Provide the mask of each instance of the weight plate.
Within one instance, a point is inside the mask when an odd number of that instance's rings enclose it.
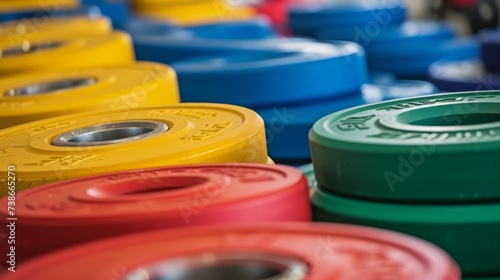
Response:
[[[185,104],[168,105],[146,109],[142,108],[133,108],[119,111],[83,113],[49,119],[11,127],[0,131],[0,166],[6,170],[9,165],[16,165],[17,189],[19,190],[50,182],[111,172],[143,168],[195,163],[209,163],[242,162],[266,163],[267,155],[263,121],[255,112],[238,106],[218,104]],[[6,194],[6,187],[2,188],[1,196]],[[0,179],[3,187],[7,179]]]
[[[425,81],[401,80],[391,81],[393,82],[380,80],[378,82],[365,84],[362,86],[362,90],[365,102],[370,103],[374,103],[394,99],[427,95],[437,93],[440,91],[433,84]]]
[[[401,79],[426,79],[428,74],[428,69],[431,64],[439,60],[457,57],[470,57],[479,55],[479,44],[475,38],[463,38],[465,39],[447,40],[439,40],[429,44],[421,45],[420,52],[415,52],[402,48],[400,52],[395,52],[379,53],[376,55],[367,54],[367,60],[370,71],[382,71],[394,73]]]
[[[479,37],[480,42],[481,46],[481,58],[485,68],[491,71],[500,71],[500,60],[499,55],[500,51],[500,29],[493,29],[489,30],[484,30],[480,32]]]
[[[111,24],[107,18],[103,17],[94,17],[77,16],[73,17],[63,17],[46,19],[42,24],[30,19],[25,19],[0,23],[0,36],[7,38],[11,38],[16,41],[28,40],[35,34],[39,32],[45,33],[68,34],[75,33],[82,34],[101,34],[110,33],[112,29]]]
[[[179,25],[184,26],[223,21],[244,20],[253,18],[256,14],[254,9],[246,6],[235,5],[225,0],[214,0],[210,1],[203,1],[180,4],[146,5],[136,5],[134,11],[141,15],[153,18],[158,18],[170,20]]]
[[[134,41],[134,46],[138,60],[148,60],[166,63],[171,63],[177,60],[212,54],[224,54],[247,51],[255,51],[255,49],[265,49],[276,48],[277,45],[285,42],[304,41],[306,40],[284,38],[260,37],[270,32],[271,28],[268,23],[258,20],[252,21],[220,23],[192,27],[183,29],[170,27],[172,28],[158,26],[141,28],[138,33],[130,30]]]
[[[493,72],[487,72],[481,62],[481,61],[475,58],[469,58],[465,59],[452,59],[439,61],[432,64],[429,69],[429,74],[430,80],[442,90],[447,91],[464,91],[487,90],[500,89],[500,74]]]
[[[308,133],[316,121],[326,115],[336,111],[365,104],[363,97],[359,93],[341,97],[327,100],[323,100],[313,103],[277,106],[256,109],[256,111],[264,120],[266,131],[266,141],[269,155],[274,159],[279,161],[298,160],[307,160],[310,162],[311,155],[309,146]]]
[[[397,231],[416,236],[434,243],[449,253],[458,263],[464,275],[486,275],[500,272],[498,261],[500,257],[500,244],[497,239],[500,234],[500,206],[499,202],[468,204],[430,204],[426,202],[419,204],[389,203],[377,202],[351,198],[331,193],[315,183],[314,171],[309,173],[309,181],[314,182],[311,186],[311,199],[313,207],[313,219],[317,221],[346,223],[377,227]]]
[[[290,4],[291,1],[281,0],[276,0],[272,1],[258,1],[256,8],[259,14],[263,15],[267,18],[272,22],[274,26],[280,29],[285,28],[288,20],[288,15],[287,15]]]
[[[37,10],[41,11],[54,10],[74,8],[77,8],[80,2],[76,0],[58,0],[54,1],[48,0],[25,0],[21,1],[17,0],[2,0],[0,3],[0,13],[6,13],[24,11],[30,11]],[[53,6],[57,5],[57,7]]]
[[[129,0],[120,0],[116,1],[102,0],[82,0],[82,5],[91,5],[99,7],[103,15],[107,16],[112,22],[114,27],[117,28],[122,26],[126,23],[129,18],[131,14],[131,4]]]
[[[392,83],[396,81],[397,79],[396,75],[392,74],[394,73],[386,72],[380,72],[374,71],[369,73],[369,83],[378,84],[382,83],[383,84]]]
[[[358,93],[353,94],[343,97],[326,100],[322,100],[312,103],[301,104],[260,108],[255,110],[264,120],[266,128],[266,132],[268,151],[270,155],[281,163],[295,165],[293,161],[307,160],[309,163],[311,157],[308,136],[309,131],[317,120],[333,112],[369,103],[373,103],[391,99],[432,94],[437,92],[437,88],[430,83],[422,81],[402,81],[389,82],[379,81],[379,84],[363,84],[361,88],[362,96]]]
[[[445,0],[446,4],[449,5],[450,5],[456,8],[469,8],[475,6],[477,2],[477,0]]]
[[[349,109],[329,115],[316,122],[309,135],[312,156],[319,184],[341,194],[370,199],[407,201],[451,201],[455,202],[492,200],[500,198],[499,180],[496,175],[500,160],[500,91],[483,91],[436,95],[402,99]],[[481,164],[470,164],[476,162]]]
[[[129,33],[132,37],[134,42],[142,36],[163,36],[171,33],[175,31],[179,32],[181,29],[170,22],[163,20],[152,19],[143,17],[132,17],[125,23],[122,29]]]
[[[415,50],[415,52],[423,52],[418,46],[421,44],[435,43],[436,41],[445,39],[449,40],[454,38],[456,34],[454,27],[447,23],[442,22],[422,21],[407,21],[400,25],[388,26],[384,27],[376,22],[361,27],[325,27],[319,30],[315,33],[315,37],[323,41],[334,40],[343,40],[356,42],[365,48],[368,54],[375,54],[379,52],[390,53],[395,52],[408,51],[407,49]]]
[[[77,8],[73,7],[57,7],[53,5],[53,1],[38,1],[39,5],[34,9],[20,10],[16,10],[8,11],[0,9],[0,22],[4,22],[18,20],[28,20],[37,25],[44,25],[47,19],[72,16],[81,16],[98,17],[102,16],[101,12],[99,8],[94,6],[82,6]],[[2,2],[0,5],[4,4]]]
[[[125,33],[117,32],[106,34],[88,34],[82,37],[80,34],[39,33],[30,35],[28,39],[21,36],[12,41],[12,38],[0,38],[0,74],[10,74],[32,70],[51,69],[63,69],[94,66],[121,65],[129,64],[135,60],[130,37]]]
[[[123,172],[96,176],[50,184],[19,193],[15,198],[22,203],[16,204],[16,216],[19,220],[16,224],[17,237],[16,261],[21,262],[26,259],[65,247],[104,238],[145,231],[177,227],[235,223],[275,222],[292,221],[311,221],[311,216],[307,182],[304,176],[295,168],[284,166],[249,164],[221,164],[217,165],[195,165]],[[6,206],[0,213],[4,220],[9,217]],[[7,234],[8,227],[3,227],[0,232]],[[7,205],[8,201],[5,197],[0,204]]]
[[[386,1],[378,0],[376,1],[342,1],[338,3],[329,2],[325,3],[307,3],[303,5],[298,5],[292,6],[289,10],[289,24],[291,29],[294,34],[308,36],[313,35],[319,29],[341,27],[353,28],[358,26],[363,28],[372,25],[378,28],[402,24],[406,19],[406,8],[403,1]]]
[[[267,52],[255,53],[244,53],[228,55],[218,55],[199,57],[178,61],[172,64],[178,75],[182,102],[211,102],[235,104],[254,108],[258,107],[288,104],[346,95],[358,90],[362,83],[366,82],[367,74],[364,52],[357,44],[345,42],[332,45],[306,41],[286,42]]]
[[[214,42],[221,44],[227,40],[239,41],[244,40],[260,40],[275,37],[272,28],[266,20],[258,19],[242,21],[220,22],[208,24],[196,25],[182,28],[178,27],[167,21],[161,20],[137,18],[130,21],[128,25],[132,27],[128,29],[133,37],[140,41],[144,40],[148,42],[149,37],[160,36],[163,41],[184,41],[188,43],[199,40],[223,40]]]
[[[460,280],[460,271],[454,262],[440,249],[424,241],[400,234],[387,231],[356,226],[300,223],[279,223],[275,224],[240,226],[222,226],[158,231],[133,235],[84,245],[65,250],[28,262],[17,271],[8,275],[4,280],[29,279],[37,280],[46,279],[125,279],[216,279],[220,280],[247,279],[272,279],[289,280],[293,279],[324,280],[373,279],[436,280]]]
[[[184,28],[186,31],[191,32],[193,37],[206,39],[223,40],[257,40],[271,38],[276,36],[273,31],[271,26],[268,21],[261,18],[255,18],[257,19],[243,21],[221,22],[193,26]]]
[[[155,5],[165,4],[166,0],[131,0],[134,5],[134,7],[140,6]],[[212,0],[169,0],[168,3],[172,5],[183,5],[195,3],[205,2],[209,2]]]
[[[117,111],[178,103],[179,97],[176,75],[173,69],[165,65],[154,63],[140,62],[125,66],[93,68],[74,70],[34,72],[27,74],[14,75],[0,79],[0,92],[4,94],[0,95],[0,129],[24,123],[58,116],[91,111]]]

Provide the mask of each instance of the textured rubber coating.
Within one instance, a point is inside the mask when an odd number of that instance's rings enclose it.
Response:
[[[48,279],[108,279],[112,277],[127,278],[133,272],[145,272],[154,279],[160,279],[171,276],[183,270],[182,266],[171,261],[182,260],[205,259],[205,266],[210,267],[212,259],[225,254],[238,253],[242,256],[258,254],[289,259],[305,264],[296,272],[302,279],[319,280],[337,280],[360,279],[369,276],[378,279],[433,280],[460,280],[460,272],[455,263],[441,250],[426,242],[404,235],[377,229],[344,225],[278,223],[248,226],[223,226],[163,231],[140,234],[84,245],[55,253],[25,264],[18,272],[9,274],[4,280],[31,279],[35,280]],[[223,275],[218,280],[225,280],[234,278]],[[166,268],[169,263],[171,268],[166,271],[161,269]]]
[[[16,224],[16,260],[19,264],[29,258],[70,246],[99,239],[134,233],[168,228],[220,224],[244,224],[262,222],[311,221],[311,214],[307,181],[300,171],[292,167],[260,164],[232,164],[194,165],[169,167],[113,173],[50,184],[19,193],[16,198],[21,202],[16,207],[16,216],[19,220]],[[0,209],[0,217],[6,219],[9,211]],[[8,227],[2,227],[0,234],[8,234]],[[9,199],[0,200],[0,205],[7,205]]]
[[[378,200],[428,202],[433,201],[461,202],[470,201],[474,202],[495,200],[500,198],[499,180],[495,169],[500,163],[500,91],[479,91],[436,95],[401,99],[358,107],[341,111],[327,116],[316,122],[310,133],[311,152],[318,181],[322,186],[336,192],[351,196]],[[470,164],[474,162],[482,164]]]

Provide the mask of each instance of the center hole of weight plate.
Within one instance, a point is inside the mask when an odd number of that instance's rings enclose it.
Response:
[[[405,124],[419,126],[438,126],[442,127],[449,126],[479,125],[497,122],[500,122],[500,107],[495,103],[459,103],[457,104],[452,104],[439,106],[418,108],[402,113],[397,116],[398,121]]]
[[[148,178],[138,177],[126,183],[121,183],[117,185],[113,184],[92,187],[88,190],[88,194],[93,197],[101,198],[112,197],[132,197],[136,195],[144,195],[151,194],[159,196],[160,194],[176,190],[199,186],[205,184],[209,181],[207,178],[202,177],[175,175],[171,175],[166,177],[156,177]]]
[[[500,114],[472,113],[474,114],[454,114],[447,116],[443,116],[426,118],[412,122],[411,125],[430,126],[439,126],[462,125],[474,125],[490,123],[496,122],[500,122]]]
[[[298,280],[305,279],[307,272],[307,266],[302,262],[291,258],[275,255],[255,253],[220,253],[216,254],[207,254],[198,256],[191,258],[184,258],[162,263],[156,264],[150,267],[137,270],[125,277],[126,280],[233,280]]]
[[[0,52],[0,58],[2,58],[6,57],[26,54],[36,52],[53,49],[61,46],[65,43],[61,42],[53,42],[39,43],[35,43],[33,44],[28,41],[24,41],[23,43],[17,46],[9,48],[3,49]]]
[[[168,127],[165,123],[153,121],[140,121],[115,122],[86,127],[74,130],[60,135],[54,138],[51,145],[58,146],[92,146],[116,144],[135,141],[151,137],[162,133],[168,130]]]
[[[69,79],[53,81],[35,84],[10,89],[4,92],[4,96],[10,97],[23,96],[31,96],[35,95],[44,94],[54,93],[65,90],[73,89],[86,86],[95,84],[97,80],[94,78],[76,78],[74,79]]]
[[[467,131],[479,129],[482,130],[496,127],[500,127],[500,107],[498,103],[490,102],[467,102],[464,101],[455,103],[433,106],[426,106],[410,108],[395,112],[385,116],[380,119],[380,123],[385,126],[394,128],[400,130],[404,130],[430,132]]]

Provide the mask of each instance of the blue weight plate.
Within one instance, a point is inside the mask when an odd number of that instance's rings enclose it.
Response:
[[[289,11],[289,22],[290,28],[294,34],[299,35],[311,36],[319,29],[333,27],[343,27],[352,28],[356,26],[360,27],[371,26],[383,27],[400,24],[404,22],[406,18],[406,7],[403,1],[371,0],[359,1],[342,1],[335,3],[309,3],[292,7]]]
[[[385,71],[393,73],[402,79],[427,79],[428,75],[428,68],[432,63],[442,59],[467,56],[479,56],[479,46],[478,41],[474,38],[463,38],[465,39],[442,40],[430,43],[418,53],[403,50],[399,53],[389,53],[377,55],[367,55],[368,65],[370,71]]]
[[[194,36],[199,38],[221,40],[257,40],[269,38],[276,36],[269,22],[263,19],[254,19],[256,20],[247,21],[220,23],[215,23],[193,26],[185,28],[188,31],[193,32]]]
[[[481,31],[479,35],[481,47],[481,58],[484,65],[487,70],[492,71],[500,71],[500,29],[489,29]]]
[[[354,91],[358,91],[360,87],[366,80],[367,73],[364,52],[360,46],[354,43],[344,42],[335,45],[304,41],[300,42],[289,41],[276,46],[272,49],[257,53],[243,53],[234,55],[223,55],[200,57],[179,61],[171,64],[177,72],[182,102],[202,102],[229,103],[253,108],[302,102],[310,102],[321,99],[345,95]]]
[[[500,73],[491,72],[487,72],[478,58],[469,58],[468,59],[452,60],[442,60],[432,64],[429,69],[429,76],[431,81],[440,89],[444,91],[467,91],[500,89]]]
[[[369,83],[373,83],[378,84],[378,83],[385,84],[392,83],[396,81],[397,79],[396,75],[393,74],[388,72],[370,72],[369,75]]]
[[[399,80],[397,81],[387,82],[381,81],[377,81],[377,83],[373,83],[363,84],[362,89],[363,95],[367,103],[374,103],[394,99],[418,96],[432,94],[439,92],[438,88],[431,83],[430,82],[413,80]]]
[[[166,34],[170,34],[174,32],[180,32],[181,29],[170,22],[163,20],[152,19],[143,17],[135,17],[135,16],[128,19],[121,29],[122,29],[130,34],[134,40],[138,37],[142,36],[146,34],[150,36],[156,35],[157,36],[162,36]]]
[[[340,98],[313,103],[294,106],[280,106],[262,109],[257,109],[256,112],[263,118],[265,123],[268,148],[268,153],[276,162],[280,162],[294,160],[310,160],[309,144],[307,135],[314,123],[321,118],[327,115],[340,110],[360,105],[392,99],[399,98],[437,93],[437,88],[430,83],[423,81],[395,81],[391,83],[371,84],[366,84],[362,86],[362,95],[356,94]]]
[[[420,46],[440,40],[445,39],[452,39],[456,36],[454,27],[444,22],[420,21],[408,21],[400,25],[383,27],[379,25],[367,25],[362,28],[356,27],[327,27],[320,29],[316,32],[315,37],[322,41],[337,40],[353,41],[363,46],[366,50],[368,55],[372,54],[375,55],[381,53],[398,53],[405,51],[419,52],[423,51]]]
[[[62,10],[56,9],[51,10],[47,9],[45,10],[27,11],[7,13],[0,13],[0,22],[5,22],[13,20],[27,19],[32,18],[37,18],[44,19],[54,17],[77,16],[83,16],[98,17],[103,15],[100,8],[96,6],[82,6],[77,9],[66,9]]]
[[[283,39],[275,37],[271,26],[266,22],[259,19],[249,21],[217,23],[213,24],[196,26],[183,29],[179,28],[175,28],[160,30],[156,27],[150,29],[144,28],[140,29],[141,32],[131,32],[133,39],[136,56],[138,60],[145,60],[161,62],[167,64],[177,60],[212,54],[225,54],[251,50],[257,48],[264,47],[272,47]]]
[[[254,110],[263,118],[265,123],[268,152],[271,158],[278,161],[295,160],[310,160],[310,155],[308,134],[314,123],[323,117],[334,112],[356,106],[365,104],[363,97],[359,92],[339,98],[335,98],[330,100],[323,100],[319,102],[290,106],[277,106],[258,109]]]
[[[127,21],[131,13],[131,5],[130,0],[81,0],[82,5],[91,5],[99,7],[103,15],[107,16],[111,21],[114,28],[123,28]]]

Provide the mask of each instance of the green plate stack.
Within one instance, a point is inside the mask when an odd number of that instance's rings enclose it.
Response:
[[[329,115],[316,122],[309,134],[313,164],[302,168],[310,182],[314,217],[316,221],[338,222],[364,225],[394,230],[420,237],[436,244],[448,252],[459,264],[465,278],[491,280],[500,279],[500,173],[500,91],[481,91],[434,95],[425,97],[409,98],[352,108]]]

